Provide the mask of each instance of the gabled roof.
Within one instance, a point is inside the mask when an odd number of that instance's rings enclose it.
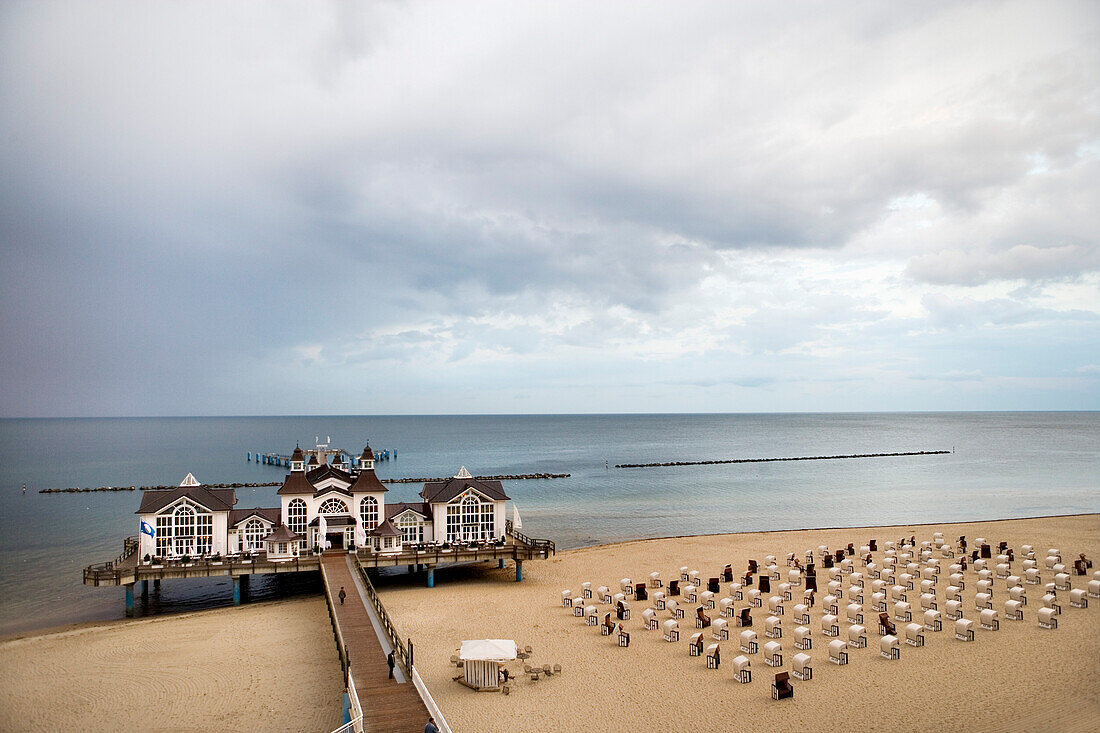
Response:
[[[274,525],[279,525],[281,517],[281,507],[275,507],[273,508],[264,508],[234,509],[230,511],[228,523],[229,527],[234,527],[244,522],[252,517],[256,517]]]
[[[360,460],[374,460],[374,454],[369,445],[366,445],[360,457]]]
[[[291,531],[284,525],[280,525],[271,533],[262,539],[265,542],[282,542],[299,541],[304,539],[304,537]]]
[[[195,487],[201,485],[191,472],[189,472],[180,484],[180,486],[185,487]]]
[[[352,497],[351,491],[349,489],[337,486],[332,486],[322,489],[317,489],[314,495],[314,499],[329,493],[337,493],[348,498]]]
[[[296,445],[290,459],[292,461],[304,461],[304,453],[300,447]]]
[[[286,477],[283,484],[277,492],[279,495],[296,494],[312,494],[317,490],[309,481],[304,473],[300,472],[290,472]]]
[[[325,515],[326,523],[327,527],[341,527],[351,525],[355,525],[358,523],[354,517],[347,515]],[[316,528],[320,525],[320,517],[315,517],[308,525]]]
[[[384,492],[388,491],[387,487],[381,483],[373,469],[367,469],[359,472],[350,490],[353,492],[364,492],[371,493]]]
[[[368,532],[368,535],[374,537],[401,536],[401,532],[396,528],[391,520],[387,519],[377,527]]]
[[[426,518],[431,519],[431,512],[429,504],[421,502],[398,502],[391,504],[387,503],[385,509],[385,514],[387,519],[392,519],[406,511],[410,510]]]
[[[235,489],[211,489],[201,486],[182,486],[167,490],[152,490],[144,492],[139,508],[135,513],[142,514],[154,513],[174,503],[181,498],[186,498],[192,502],[213,512],[218,511],[229,511],[236,502]]]
[[[335,478],[347,484],[352,483],[352,476],[348,473],[336,467],[326,463],[306,472],[306,477],[311,483],[316,484],[328,478]]]
[[[483,481],[473,478],[463,466],[456,476],[441,482],[426,482],[420,494],[427,503],[440,503],[447,502],[459,495],[467,489],[475,490],[492,500],[504,501],[510,499],[503,490],[501,482],[496,480],[489,480]]]
[[[306,466],[319,466],[320,463],[316,454],[311,454],[307,462]]]

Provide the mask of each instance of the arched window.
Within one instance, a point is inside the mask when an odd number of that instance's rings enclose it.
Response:
[[[247,522],[244,528],[244,550],[263,550],[263,538],[268,534],[268,530],[262,522],[257,519],[252,519]]]
[[[378,502],[374,497],[368,496],[362,499],[360,503],[360,516],[364,531],[369,531],[377,527],[379,523],[378,518]]]
[[[307,510],[306,503],[301,498],[295,498],[289,503],[287,513],[287,526],[291,531],[301,535],[305,535]]]
[[[419,518],[415,515],[411,513],[405,513],[399,521],[399,525],[404,543],[417,543],[423,541],[423,526]]]
[[[483,540],[492,538],[494,529],[493,522],[493,506],[491,502],[482,502],[477,495],[471,493],[452,503],[447,508],[447,540],[453,540],[472,541]]]
[[[334,498],[329,498],[322,503],[319,509],[319,513],[326,515],[349,514],[349,510],[347,504],[341,500]]]
[[[178,555],[185,555],[194,552],[195,528],[195,513],[193,508],[185,503],[175,507],[173,519],[173,526],[174,552]]]

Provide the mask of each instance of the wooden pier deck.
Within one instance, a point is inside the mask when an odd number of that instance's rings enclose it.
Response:
[[[369,733],[418,733],[423,730],[429,714],[411,681],[401,682],[388,677],[387,653],[380,642],[366,607],[367,602],[362,596],[351,570],[346,552],[323,555],[324,576],[332,598],[337,599],[340,586],[348,593],[345,603],[341,605],[336,601],[334,607],[346,645],[351,675],[364,713],[363,729]]]

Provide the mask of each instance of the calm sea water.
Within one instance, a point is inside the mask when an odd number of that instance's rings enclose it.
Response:
[[[332,435],[332,444],[358,453],[367,440],[376,449],[397,449],[398,459],[377,464],[381,477],[453,475],[462,464],[476,474],[543,472],[572,473],[569,479],[506,482],[505,488],[520,508],[526,534],[555,539],[560,548],[667,535],[813,527],[986,519],[1100,511],[1100,413],[946,413],[876,414],[325,417],[92,419],[0,419],[0,635],[78,621],[122,617],[122,589],[83,587],[80,570],[87,564],[115,559],[125,536],[137,534],[138,492],[43,495],[37,488],[77,486],[178,484],[189,470],[204,482],[280,481],[284,469],[246,462],[247,451],[286,451]],[[232,590],[228,579],[164,582],[160,596],[138,601],[138,613],[170,612],[230,603]],[[615,463],[953,449],[952,455],[804,462],[631,469],[614,469]],[[252,583],[253,598],[317,591],[316,579],[268,578]],[[279,505],[273,488],[238,490],[239,507]],[[390,500],[416,500],[419,484],[390,485]]]

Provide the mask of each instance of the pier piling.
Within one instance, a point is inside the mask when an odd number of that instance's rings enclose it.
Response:
[[[235,577],[233,580],[233,605],[238,607],[241,603],[241,577]]]
[[[523,561],[518,559],[514,562],[516,562],[516,582],[522,582],[523,577],[522,576],[522,567]]]
[[[502,569],[505,567],[505,563],[504,559],[498,559],[498,569]]]
[[[134,617],[134,583],[125,584],[125,613],[126,617]]]
[[[435,583],[434,574],[435,569],[434,566],[429,566],[427,574],[427,587],[434,588]]]

